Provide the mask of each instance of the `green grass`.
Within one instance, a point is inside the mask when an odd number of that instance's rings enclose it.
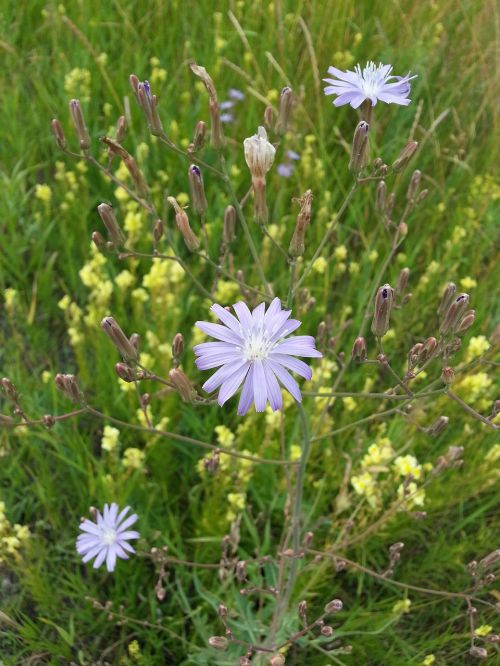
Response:
[[[65,314],[57,305],[65,294],[85,312],[92,292],[81,281],[79,271],[90,258],[90,234],[103,228],[95,207],[102,201],[113,202],[122,225],[127,205],[116,200],[115,187],[89,166],[85,174],[55,147],[49,121],[60,118],[72,149],[77,145],[69,118],[65,76],[76,67],[91,73],[89,101],[82,103],[97,155],[101,154],[98,137],[110,132],[128,95],[132,116],[124,145],[133,155],[143,141],[151,148],[141,163],[149,183],[162,183],[152,194],[175,246],[200,281],[210,290],[214,271],[186,252],[164,197],[188,191],[187,163],[151,139],[128,84],[129,73],[150,79],[153,56],[168,73],[155,87],[166,132],[178,143],[191,139],[197,120],[208,120],[207,98],[187,66],[191,58],[208,69],[223,100],[232,86],[247,93],[226,130],[226,158],[240,199],[250,185],[241,143],[261,123],[265,105],[288,82],[298,97],[291,130],[278,149],[277,164],[287,148],[302,155],[289,181],[270,171],[267,186],[272,229],[287,248],[298,208],[290,202],[310,187],[314,193],[313,218],[306,237],[307,263],[351,185],[347,164],[356,115],[350,107],[334,108],[318,83],[339,52],[350,52],[353,64],[370,59],[393,63],[396,73],[417,72],[409,108],[377,105],[372,130],[372,152],[391,164],[410,136],[421,142],[415,163],[430,194],[408,220],[409,235],[382,279],[395,285],[401,267],[410,266],[411,302],[392,316],[393,337],[384,344],[397,372],[403,373],[409,347],[437,332],[436,310],[444,284],[471,276],[478,284],[469,291],[477,319],[452,364],[463,361],[470,336],[490,335],[498,321],[498,201],[495,69],[495,7],[493,2],[352,2],[348,0],[217,3],[218,16],[209,2],[87,2],[62,5],[36,1],[4,4],[0,18],[2,121],[0,125],[1,226],[0,291],[16,289],[15,310],[0,310],[0,366],[21,392],[23,409],[32,418],[69,411],[72,406],[41,373],[75,372],[92,405],[115,418],[136,422],[137,398],[119,388],[113,366],[119,359],[97,324],[110,311],[128,333],[138,331],[158,373],[165,376],[170,368],[167,347],[178,330],[186,336],[183,368],[199,387],[204,380],[193,364],[192,331],[195,320],[208,318],[207,302],[186,279],[175,281],[171,274],[144,306],[115,286],[109,300],[96,304],[90,324],[81,323],[82,341],[72,346]],[[263,643],[274,607],[269,595],[240,596],[238,582],[218,579],[217,571],[169,566],[162,603],[154,595],[159,572],[148,556],[120,562],[114,575],[82,565],[73,550],[80,516],[109,500],[130,504],[140,516],[140,552],[168,545],[171,556],[207,563],[219,561],[221,540],[228,531],[228,493],[247,493],[239,530],[238,558],[276,554],[282,531],[286,485],[279,467],[256,465],[248,482],[237,478],[242,466],[235,462],[212,478],[197,471],[202,450],[121,427],[120,448],[137,447],[146,452],[143,470],[126,470],[120,459],[100,450],[103,423],[87,416],[46,429],[0,429],[0,498],[9,522],[29,525],[31,536],[17,558],[5,554],[0,540],[0,664],[236,664],[243,652],[234,646],[224,654],[207,647],[208,637],[224,632],[216,614],[219,602],[228,605],[235,638]],[[333,543],[360,498],[342,484],[348,462],[358,472],[360,460],[377,437],[388,436],[394,448],[433,464],[452,445],[465,447],[463,466],[440,475],[427,489],[424,521],[403,511],[342,553],[370,570],[384,571],[392,542],[406,543],[393,579],[413,586],[461,592],[471,587],[466,564],[494,550],[498,526],[498,462],[484,460],[498,438],[444,396],[418,403],[410,418],[423,427],[443,413],[450,417],[449,427],[437,438],[430,438],[402,415],[372,422],[315,442],[306,475],[304,513],[318,551]],[[471,663],[465,601],[410,591],[353,570],[335,572],[330,563],[303,565],[280,634],[283,640],[299,628],[295,605],[305,597],[313,620],[331,598],[341,597],[345,609],[333,619],[334,639],[302,640],[288,651],[287,664],[419,664],[432,653],[438,665]],[[332,354],[349,354],[378,271],[389,248],[389,238],[374,211],[375,188],[370,184],[358,191],[323,255],[329,259],[325,273],[312,272],[304,284],[308,292],[295,303],[305,333],[315,335],[319,322],[326,320],[337,343]],[[262,414],[237,418],[234,399],[225,407],[191,407],[172,395],[152,403],[155,422],[168,417],[170,431],[216,443],[215,426],[223,424],[237,434],[235,446],[263,457],[280,457],[279,437]],[[205,173],[211,256],[217,256],[224,209],[230,200],[221,183]],[[286,299],[289,275],[285,260],[265,242],[251,219],[251,202],[246,209],[265,269],[277,294]],[[371,367],[349,367],[338,390],[360,391],[371,376],[375,392],[387,389],[389,380]],[[380,409],[377,402],[358,399],[353,413],[337,399],[329,413],[335,429]],[[137,288],[152,266],[148,258],[136,263],[108,256],[103,272],[112,281],[125,267],[134,273]],[[243,234],[238,230],[233,263],[251,285],[258,282]],[[364,504],[356,515],[351,535],[361,534],[380,514]],[[397,194],[396,210],[402,211],[411,170],[387,181]],[[284,422],[287,447],[300,442],[299,424],[291,407]],[[267,564],[244,585],[277,585],[276,568]],[[346,264],[359,263],[359,273],[340,272],[333,250],[343,244],[347,249]],[[494,382],[473,405],[487,415],[496,396]],[[133,245],[137,251],[151,252],[149,220]],[[77,175],[74,189],[57,177],[56,161]],[[476,625],[495,623],[492,607],[478,606]],[[48,206],[34,195],[36,184],[47,184],[53,193]],[[392,606],[407,596],[413,601],[409,613],[397,616]],[[316,429],[319,409],[312,397],[304,404]],[[440,377],[437,361],[417,387]],[[244,32],[250,51],[227,13],[231,9]],[[141,656],[134,661],[127,646],[138,640]],[[386,482],[385,503],[396,493],[396,482]],[[92,605],[113,602],[114,617]],[[329,649],[352,644],[352,654],[335,654]],[[340,489],[349,490],[343,510],[336,501]],[[489,588],[480,597],[493,604],[499,599]],[[217,155],[208,147],[202,158],[215,165]],[[306,314],[303,304],[313,296],[316,305]],[[2,398],[1,413],[10,414],[11,405]],[[495,367],[481,366],[493,382]],[[370,355],[375,356],[375,341],[368,335]],[[492,664],[499,650],[489,645]]]

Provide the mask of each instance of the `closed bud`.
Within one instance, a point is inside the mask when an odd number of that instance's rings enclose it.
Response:
[[[289,254],[295,258],[303,255],[305,250],[305,232],[310,223],[311,217],[313,195],[311,190],[307,190],[304,194],[298,201],[300,206],[300,210],[297,217],[295,229],[289,247]]]
[[[138,357],[138,354],[137,350],[127,337],[113,317],[109,316],[102,319],[101,323],[101,327],[103,330],[113,343],[119,352],[125,360],[132,360],[136,361]]]
[[[307,601],[303,600],[298,604],[298,613],[300,618],[305,622],[306,622],[307,612]]]
[[[5,393],[9,399],[15,402],[18,400],[19,395],[17,390],[15,386],[12,381],[8,378],[4,377],[1,381],[2,387]]]
[[[97,231],[94,231],[91,236],[91,239],[96,247],[99,251],[104,252],[107,250],[107,245],[105,240],[101,233]]]
[[[387,198],[385,210],[387,215],[391,216],[394,207],[395,201],[395,193],[391,192],[388,196]]]
[[[164,224],[162,220],[161,219],[157,219],[154,224],[153,227],[153,239],[155,244],[159,242],[163,236],[164,234]]]
[[[333,628],[330,626],[326,625],[321,628],[321,635],[327,637],[331,637],[333,634]]]
[[[172,354],[174,366],[178,366],[184,350],[184,339],[182,333],[178,333],[173,337],[172,348]]]
[[[73,99],[69,103],[69,108],[71,117],[78,137],[80,148],[85,151],[90,147],[90,137],[85,122],[80,102],[79,100]]]
[[[174,197],[168,197],[167,200],[171,204],[175,211],[175,217],[177,225],[189,250],[193,252],[199,248],[199,241],[190,226],[188,217],[184,209],[182,209]]]
[[[441,374],[441,378],[444,384],[448,385],[448,386],[452,384],[455,378],[455,373],[454,371],[451,367],[448,366],[444,367]]]
[[[404,222],[400,222],[398,226],[398,233],[400,237],[406,237],[408,233],[408,225]]]
[[[427,189],[423,189],[418,195],[416,201],[417,204],[421,203],[427,196],[429,192],[429,190]]]
[[[268,140],[265,128],[260,126],[256,134],[244,140],[244,153],[245,159],[253,179],[263,179],[272,166],[274,161],[276,152],[275,148]]]
[[[396,292],[398,295],[402,295],[406,289],[409,279],[410,274],[410,270],[407,266],[401,270],[397,281],[396,288]]]
[[[424,342],[420,354],[420,362],[424,362],[430,358],[434,353],[437,347],[437,341],[435,337],[428,337]]]
[[[377,212],[381,213],[385,213],[385,208],[387,196],[387,186],[385,181],[381,180],[377,186],[376,193],[375,208]]]
[[[125,116],[121,115],[117,120],[116,131],[116,141],[121,143],[125,137],[127,128],[127,124]]]
[[[410,369],[414,368],[418,364],[420,360],[420,355],[422,351],[423,347],[423,343],[416,343],[410,350],[408,354],[408,364]]]
[[[206,123],[203,121],[198,121],[195,128],[192,146],[192,151],[196,152],[200,150],[204,147],[206,139]]]
[[[420,170],[415,170],[412,175],[407,191],[406,197],[408,201],[413,201],[418,194],[422,175]]]
[[[134,369],[124,363],[120,362],[115,365],[115,371],[119,378],[128,383],[133,382],[140,378]]]
[[[209,111],[211,119],[211,143],[212,147],[218,150],[222,147],[223,141],[222,122],[221,124],[219,104],[211,99],[209,101]]]
[[[138,333],[134,333],[130,336],[129,340],[131,344],[139,354],[140,336]]]
[[[164,131],[158,114],[157,105],[157,96],[152,94],[149,81],[137,82],[136,98],[143,111],[148,123],[150,131],[153,135],[159,135]]]
[[[373,161],[373,166],[374,170],[378,171],[382,166],[384,164],[382,158],[378,157]]]
[[[269,129],[272,127],[274,118],[274,110],[272,106],[267,106],[264,111],[263,119],[263,123],[266,128]]]
[[[351,354],[351,358],[355,361],[361,362],[367,360],[367,351],[366,342],[364,337],[358,337],[355,341],[352,348]]]
[[[105,226],[111,240],[115,247],[119,247],[125,243],[125,237],[117,222],[113,209],[110,205],[103,203],[97,207],[99,215]]]
[[[223,240],[226,245],[230,245],[235,238],[236,218],[236,211],[233,205],[228,205],[225,210],[224,216],[223,233]]]
[[[175,368],[169,371],[169,376],[170,380],[175,387],[184,402],[192,402],[194,394],[193,386],[183,371],[178,368]]]
[[[341,611],[343,607],[343,602],[339,599],[334,599],[325,605],[324,609],[325,613],[329,614],[333,614]]]
[[[437,311],[439,316],[442,317],[446,314],[455,296],[456,292],[456,286],[453,282],[449,282],[444,291]]]
[[[352,145],[350,162],[349,163],[349,169],[352,173],[357,174],[369,163],[369,144],[368,140],[369,126],[367,122],[361,120],[358,124],[355,130]]]
[[[75,376],[70,374],[66,374],[58,373],[54,380],[57,388],[62,392],[66,394],[69,398],[75,402],[82,402],[84,397],[82,392],[80,390]]]
[[[460,323],[469,303],[469,295],[464,293],[458,296],[453,300],[444,317],[440,327],[440,333],[444,335],[451,333],[455,333]]]
[[[281,653],[280,655],[279,653],[272,656],[269,661],[269,665],[272,666],[284,666],[285,662],[285,658]]]
[[[63,150],[66,148],[66,140],[65,136],[64,131],[61,124],[58,119],[53,119],[51,122],[51,128],[56,142],[59,148]]]
[[[213,648],[220,650],[226,650],[228,646],[228,639],[222,636],[213,636],[208,639],[208,641],[209,645]]]
[[[123,160],[125,166],[129,172],[135,186],[139,192],[143,196],[147,196],[148,192],[148,187],[143,175],[136,162],[134,158],[130,154],[125,160]]]
[[[457,330],[457,333],[463,333],[469,329],[473,324],[475,320],[475,310],[470,310],[465,313],[462,319]]]
[[[191,199],[194,211],[201,216],[207,211],[207,202],[205,194],[202,174],[200,168],[194,164],[189,167],[188,174],[189,183],[190,185]]]
[[[470,648],[469,652],[470,656],[479,659],[486,659],[488,656],[487,650],[484,648],[476,646],[474,646]]]
[[[219,604],[218,611],[219,616],[222,618],[223,618],[227,617],[228,613],[228,610],[226,606],[222,604]]]
[[[56,420],[54,416],[49,414],[45,414],[42,419],[43,423],[44,426],[48,429],[52,428],[55,424]]]
[[[392,165],[392,170],[396,173],[402,172],[408,164],[416,151],[419,143],[415,141],[411,141],[405,146],[398,157]]]
[[[131,74],[129,77],[129,82],[132,90],[137,97],[138,91],[139,80],[138,78],[135,74]]]
[[[375,297],[375,310],[371,329],[374,335],[379,338],[383,337],[389,328],[390,316],[393,300],[393,289],[388,283],[379,288]]]
[[[278,112],[278,117],[275,126],[275,132],[280,135],[285,134],[287,130],[292,108],[293,100],[292,89],[287,86],[282,89],[280,96]]]

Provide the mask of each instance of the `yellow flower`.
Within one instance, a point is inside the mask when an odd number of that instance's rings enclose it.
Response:
[[[418,489],[416,482],[410,482],[406,487],[401,483],[397,490],[398,501],[403,502],[401,509],[409,509],[415,506],[423,506],[425,501],[425,489]]]
[[[124,453],[122,460],[124,467],[131,469],[141,469],[143,465],[145,457],[145,452],[139,449],[134,447],[129,447]]]
[[[143,303],[149,300],[149,296],[146,290],[142,288],[135,288],[131,293],[132,299],[138,302]]]
[[[143,216],[141,212],[128,211],[125,216],[123,225],[125,231],[129,234],[135,235],[139,233],[142,229],[143,223]]]
[[[101,440],[101,448],[106,451],[111,452],[117,447],[119,438],[120,432],[117,428],[107,425],[103,429],[103,436]]]
[[[41,201],[47,204],[51,201],[52,195],[52,191],[50,187],[46,184],[37,184],[35,187],[35,197]]]
[[[414,456],[410,455],[404,456],[398,456],[394,461],[394,470],[397,475],[400,476],[406,477],[411,474],[415,479],[420,479],[422,472],[422,468],[418,461]]]
[[[493,628],[491,625],[482,625],[475,629],[475,635],[480,637],[484,637],[491,633],[491,632]]]
[[[48,384],[51,381],[52,377],[52,373],[49,371],[43,371],[42,374],[42,381],[44,384]]]
[[[72,98],[77,98],[84,102],[88,102],[90,98],[90,94],[91,74],[89,70],[77,67],[73,69],[65,76],[64,87],[65,92]]]
[[[217,435],[217,439],[218,443],[226,447],[231,447],[235,440],[235,436],[230,429],[223,425],[219,425],[214,428],[214,430]]]
[[[477,281],[469,276],[466,277],[460,280],[460,286],[465,290],[469,290],[475,288],[477,285]]]
[[[428,654],[421,663],[421,666],[432,666],[435,662],[435,656],[432,654]]]
[[[320,274],[324,274],[328,264],[327,260],[323,257],[318,257],[313,264],[312,268],[317,272]]]
[[[9,312],[13,312],[17,298],[17,291],[12,288],[8,288],[4,290],[5,309]]]
[[[353,397],[344,397],[342,400],[344,408],[349,412],[356,410],[357,406],[357,404]]]
[[[135,277],[131,272],[127,270],[122,270],[115,278],[115,282],[119,289],[123,291],[127,290],[129,288],[133,285],[135,281]]]
[[[490,463],[495,462],[500,459],[500,444],[494,444],[492,448],[486,453],[485,457],[485,461],[489,462]]]
[[[379,255],[378,254],[377,250],[372,250],[369,255],[369,260],[371,263],[375,263],[377,260]]]
[[[139,643],[137,640],[133,640],[128,646],[127,648],[130,658],[135,661],[139,661],[141,657],[141,651]]]
[[[344,244],[339,246],[334,249],[334,255],[337,260],[339,261],[343,261],[346,259],[347,255],[347,249]]]
[[[411,600],[408,598],[406,598],[395,603],[392,609],[393,613],[398,615],[402,614],[409,613],[411,608]]]
[[[300,460],[302,454],[302,450],[300,446],[296,444],[292,444],[290,448],[290,452],[289,457],[290,461],[294,462]]]
[[[246,502],[246,493],[228,493],[227,498],[228,502],[232,509],[237,510],[243,510],[245,506]]]
[[[484,335],[479,335],[471,338],[468,345],[466,355],[466,361],[470,361],[483,355],[490,347],[490,343]]]
[[[351,483],[356,493],[360,495],[364,495],[368,496],[374,493],[375,489],[375,482],[373,477],[370,473],[366,472],[364,474],[352,476]]]

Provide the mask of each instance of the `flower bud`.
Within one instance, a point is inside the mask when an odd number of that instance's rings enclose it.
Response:
[[[82,402],[84,397],[83,394],[79,388],[75,375],[58,373],[55,377],[55,383],[57,388],[62,392],[66,394],[69,398],[75,402]]]
[[[429,190],[427,189],[423,189],[418,195],[416,201],[417,204],[421,203],[427,196],[429,192]]]
[[[440,327],[440,333],[445,335],[449,333],[454,333],[457,329],[462,319],[462,317],[469,303],[469,295],[464,293],[458,296],[453,300],[444,317]]]
[[[275,131],[278,135],[282,135],[286,133],[291,113],[293,100],[292,89],[287,86],[282,89],[280,96],[278,112],[278,117],[275,126]]]
[[[157,219],[154,224],[153,227],[153,240],[156,245],[159,241],[160,241],[164,234],[164,224],[162,220],[161,219]]]
[[[80,148],[83,150],[87,150],[90,146],[90,137],[85,122],[80,102],[79,100],[73,99],[69,102],[69,108],[71,117],[78,137]]]
[[[285,658],[284,655],[278,653],[272,656],[269,661],[269,665],[272,666],[284,666],[285,662]]]
[[[486,659],[488,656],[487,650],[484,648],[476,646],[474,646],[470,648],[469,653],[472,657],[480,659]]]
[[[454,371],[451,367],[447,366],[442,370],[441,377],[441,378],[444,384],[448,385],[448,386],[452,384],[455,378],[455,373]]]
[[[168,197],[167,199],[174,209],[176,222],[179,229],[189,250],[193,252],[199,248],[199,241],[190,226],[188,217],[184,209],[182,209],[174,197]]]
[[[455,296],[456,292],[456,286],[453,282],[449,282],[444,291],[439,305],[437,310],[439,317],[443,317],[448,310]]]
[[[354,133],[351,152],[351,156],[349,164],[349,169],[352,173],[357,174],[368,164],[369,158],[369,144],[368,140],[369,126],[367,122],[361,120],[357,126]]]
[[[423,343],[416,343],[410,350],[408,354],[408,365],[410,369],[414,368],[418,364],[420,360],[420,355],[422,351],[423,347]]]
[[[169,377],[184,402],[192,402],[194,391],[193,387],[191,383],[188,378],[183,371],[177,368],[175,368],[169,371]]]
[[[112,207],[102,202],[97,208],[99,214],[105,226],[111,240],[115,247],[121,247],[125,242],[126,238],[118,224]]]
[[[131,74],[129,77],[129,82],[132,90],[135,95],[137,96],[138,92],[139,79],[138,78],[135,74]]]
[[[299,200],[300,210],[297,217],[295,229],[289,247],[289,254],[295,258],[303,255],[305,250],[305,245],[304,241],[305,237],[305,232],[310,222],[313,196],[311,190],[307,190]]]
[[[55,140],[57,144],[60,149],[65,150],[66,146],[66,140],[65,136],[64,131],[61,124],[58,119],[53,119],[51,122],[51,127]]]
[[[177,333],[174,337],[172,345],[172,354],[174,366],[176,367],[179,365],[181,356],[182,356],[184,349],[184,339],[182,333]]]
[[[119,378],[128,383],[133,382],[140,378],[135,370],[126,364],[122,362],[115,364],[115,371]]]
[[[449,418],[445,416],[441,416],[433,422],[426,430],[427,434],[431,436],[436,437],[443,432],[446,427],[447,427],[449,422]]]
[[[396,288],[396,292],[399,296],[403,294],[407,286],[409,279],[410,274],[410,270],[407,266],[401,270],[397,281]]]
[[[138,102],[142,109],[149,125],[150,132],[154,135],[159,135],[164,131],[159,116],[157,109],[157,97],[151,93],[150,85],[148,81],[146,81],[137,83],[137,89],[136,94]]]
[[[101,323],[101,327],[108,336],[122,356],[126,360],[131,360],[136,361],[138,358],[137,350],[127,337],[113,317],[109,316],[102,319]]]
[[[213,636],[208,639],[208,641],[209,645],[214,648],[220,650],[226,650],[228,646],[228,641],[225,637],[221,636]]]
[[[219,104],[211,99],[209,101],[209,111],[211,118],[211,143],[212,147],[218,150],[222,147],[223,141],[222,122],[221,124],[220,111]]]
[[[472,326],[475,320],[475,310],[470,310],[465,313],[462,319],[457,330],[457,334],[463,333]]]
[[[418,193],[420,185],[422,175],[420,170],[415,170],[412,175],[407,191],[406,197],[408,201],[413,201]]]
[[[385,181],[381,180],[377,186],[376,193],[375,208],[377,212],[381,213],[385,213],[385,207],[387,195],[387,186]]]
[[[327,637],[331,637],[333,634],[333,629],[331,626],[327,625],[326,625],[321,628],[321,635]]]
[[[100,252],[105,252],[107,249],[106,242],[104,238],[100,232],[96,231],[94,231],[91,236],[91,239],[96,247]]]
[[[1,381],[2,387],[5,393],[9,399],[15,402],[18,400],[19,396],[18,392],[15,386],[12,381],[8,378],[4,377]]]
[[[420,358],[419,360],[421,363],[427,361],[433,354],[436,349],[437,345],[437,341],[435,337],[428,337],[424,342],[420,354]]]
[[[125,116],[121,115],[117,120],[116,131],[116,135],[115,135],[117,143],[121,143],[125,137],[127,128],[127,124]]]
[[[358,337],[354,342],[351,353],[351,358],[355,361],[361,362],[367,360],[367,351],[366,342],[364,337]]]
[[[374,335],[379,338],[383,337],[389,328],[390,316],[393,300],[393,289],[388,283],[378,289],[375,299],[375,310],[371,329]]]
[[[128,157],[123,160],[125,166],[129,172],[135,186],[139,192],[143,196],[147,196],[148,192],[148,188],[145,179],[134,158],[129,154]]]
[[[225,210],[224,216],[223,231],[223,240],[226,245],[229,245],[235,238],[236,216],[236,211],[233,205],[228,205]]]
[[[272,106],[266,106],[263,117],[263,123],[266,128],[269,129],[272,127],[274,118],[274,110]]]
[[[193,164],[189,167],[188,176],[190,187],[192,205],[195,213],[201,216],[207,211],[207,202],[204,189],[202,173],[199,167]]]
[[[256,134],[244,140],[244,153],[246,162],[253,178],[264,178],[266,173],[270,170],[274,161],[276,151],[274,146],[267,140],[267,133],[264,127],[260,126]]]
[[[411,141],[405,146],[398,157],[392,165],[392,170],[396,173],[402,172],[408,164],[416,151],[419,143],[415,141]]]
[[[192,146],[192,151],[196,152],[200,150],[204,147],[206,139],[206,123],[203,121],[198,121],[195,128]]]
[[[325,613],[329,614],[333,614],[338,612],[342,610],[343,606],[343,602],[339,599],[334,599],[325,605],[324,609]]]

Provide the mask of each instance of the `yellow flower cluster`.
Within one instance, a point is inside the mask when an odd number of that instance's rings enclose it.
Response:
[[[120,432],[117,428],[107,425],[103,429],[103,436],[101,440],[101,448],[106,451],[110,452],[114,451],[117,447],[119,443],[119,438]]]
[[[375,443],[369,446],[368,451],[363,457],[361,463],[361,467],[364,469],[386,465],[394,456],[394,452],[390,440],[385,437],[381,438]]]
[[[421,663],[421,666],[431,666],[435,663],[436,659],[434,655],[432,654],[428,654]]]
[[[397,615],[405,614],[410,612],[411,608],[411,601],[408,597],[395,603],[392,609],[392,612]]]
[[[77,67],[65,75],[64,85],[64,89],[70,98],[76,98],[85,103],[90,100],[90,96],[91,74],[89,70]]]
[[[0,564],[10,557],[20,559],[20,550],[25,542],[30,536],[29,527],[18,524],[12,525],[7,518],[5,512],[5,503],[0,500]]]
[[[486,372],[482,371],[465,377],[456,384],[456,392],[467,402],[474,403],[484,396],[484,394],[492,387],[492,380]]]
[[[65,295],[58,303],[59,308],[64,311],[66,320],[68,327],[67,331],[70,339],[71,344],[75,347],[82,343],[84,340],[84,336],[81,329],[81,322],[83,314],[81,309],[77,304],[72,302],[69,296]]]
[[[422,467],[414,456],[410,455],[403,456],[399,456],[395,459],[393,468],[396,475],[400,477],[406,477],[410,475],[415,479],[420,479],[422,475]]]
[[[490,343],[484,335],[478,335],[480,336],[475,336],[470,339],[467,349],[465,359],[468,362],[483,355],[487,351],[490,349]]]
[[[17,291],[12,288],[6,288],[4,291],[5,308],[8,313],[11,314],[14,312],[17,298]]]
[[[133,469],[138,470],[142,469],[144,465],[145,455],[146,455],[144,451],[138,448],[134,447],[130,447],[125,450],[122,459],[123,466],[127,469]]]
[[[419,489],[416,483],[412,481],[405,486],[405,484],[401,484],[398,486],[397,493],[398,500],[402,503],[400,509],[401,510],[409,510],[416,506],[423,506],[425,501],[425,495],[426,497],[425,489],[421,488]]]
[[[35,187],[35,197],[39,200],[48,205],[50,203],[52,196],[52,191],[49,185],[45,184],[37,184]]]

